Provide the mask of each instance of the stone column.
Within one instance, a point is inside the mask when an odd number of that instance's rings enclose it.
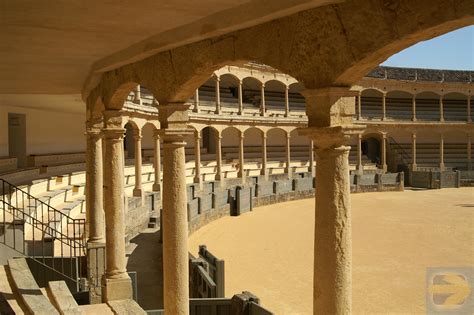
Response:
[[[243,101],[243,91],[242,87],[243,85],[243,81],[241,80],[239,80],[238,93],[238,113],[239,115],[243,115],[244,114]]]
[[[264,175],[266,180],[268,177],[267,158],[267,136],[266,132],[262,132],[262,162],[261,175]]]
[[[416,171],[417,169],[416,149],[416,140],[417,136],[416,133],[412,133],[412,161],[411,165],[412,171]]]
[[[195,91],[194,104],[193,112],[199,113],[200,109],[199,111],[199,89],[198,87]]]
[[[220,114],[221,113],[221,109],[220,92],[220,78],[219,76],[215,76],[215,82],[216,86],[215,90],[216,98],[216,108],[215,112],[216,114]]]
[[[87,220],[89,229],[88,242],[94,242],[105,243],[105,228],[103,202],[103,171],[102,134],[100,130],[101,129],[87,128],[86,135],[87,139],[86,178],[86,208]]]
[[[444,171],[445,167],[444,160],[444,134],[441,133],[440,135],[439,152],[439,161],[440,159],[439,167],[441,171]]]
[[[382,96],[382,120],[386,120],[386,93],[384,92]]]
[[[201,139],[201,135],[200,131],[195,130],[195,170],[194,183],[202,184],[201,183],[201,159],[200,155]]]
[[[290,179],[292,178],[291,161],[291,147],[290,149],[291,143],[291,136],[290,132],[287,132],[286,135],[286,145],[285,149],[286,159],[286,172],[288,176],[289,180]]]
[[[467,122],[471,122],[472,121],[471,114],[471,95],[468,95],[467,104]]]
[[[134,91],[134,96],[133,103],[140,104],[141,104],[141,94],[140,85],[137,85]]]
[[[244,137],[245,139],[244,132],[240,130],[239,154],[239,165],[238,176],[240,177],[243,184],[245,183],[245,178],[246,176],[245,171],[245,167],[244,148]]]
[[[416,114],[416,95],[413,95],[412,98],[412,121],[417,121]]]
[[[362,153],[362,134],[357,134],[357,164],[356,166],[358,172],[363,173]]]
[[[285,86],[285,117],[289,117],[289,110],[290,112],[289,105],[289,86]]]
[[[308,170],[314,178],[315,175],[314,158],[314,142],[311,138],[310,140],[309,149],[309,168]]]
[[[103,167],[102,134],[100,128],[88,127],[86,133],[87,142],[86,159],[86,220],[88,224],[87,255],[87,265],[90,299],[91,304],[101,303],[102,299],[102,294],[101,281],[105,271],[105,222],[103,204]]]
[[[153,137],[154,141],[154,178],[153,191],[162,191],[161,186],[161,150],[160,139],[159,130],[155,130],[154,133]]]
[[[468,134],[467,137],[467,162],[467,168],[468,170],[472,170],[472,141],[471,134]]]
[[[382,169],[384,173],[387,172],[387,147],[386,149],[387,143],[387,134],[383,132],[382,137],[381,155]]]
[[[445,118],[444,120],[444,109],[443,96],[440,96],[439,103],[440,118],[440,122],[444,122]]]
[[[348,159],[350,147],[344,145],[356,134],[361,132],[366,126],[352,125],[352,120],[355,113],[355,93],[346,87],[332,87],[312,90],[306,90],[302,92],[306,100],[309,128],[300,129],[300,134],[308,136],[314,141],[317,158],[316,169],[316,194],[314,248],[313,314],[352,314],[352,248],[350,187],[349,164]]]
[[[265,95],[265,85],[263,82],[261,85],[261,97],[260,114],[262,116],[266,116],[266,112]]]
[[[105,148],[104,164],[108,167],[104,167],[104,205],[106,224],[106,272],[104,282],[103,302],[115,300],[132,299],[132,291],[131,280],[128,275],[126,269],[125,244],[124,193],[123,148],[123,140],[125,130],[117,120],[121,120],[119,111],[104,111],[106,127],[103,129]]]
[[[185,149],[185,138],[190,132],[187,126],[189,119],[187,110],[189,106],[184,103],[163,104],[160,110],[161,135],[163,139],[163,209],[162,213],[163,231],[163,291],[164,309],[167,314],[174,314],[185,315],[189,314],[189,288],[188,245],[187,197],[186,182]]]
[[[217,165],[216,170],[216,174],[215,179],[220,181],[222,187],[224,180],[222,173],[222,149],[221,145],[222,141],[222,137],[220,133],[216,131],[215,133],[216,151],[216,163]]]
[[[361,101],[361,97],[362,91],[359,91],[359,92],[357,96],[357,108],[358,106],[357,115],[357,120],[361,120],[362,118],[362,114],[361,109],[362,111]]]
[[[143,197],[142,180],[142,159],[141,138],[142,140],[141,130],[136,130],[134,134],[135,146],[135,186],[133,192],[133,196],[138,197]]]

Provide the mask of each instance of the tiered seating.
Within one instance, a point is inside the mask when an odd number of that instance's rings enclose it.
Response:
[[[123,305],[127,305],[129,312],[135,314],[146,314],[135,301],[130,300],[114,301],[114,303],[105,304],[105,303],[89,305],[78,305],[64,281],[50,281],[47,288],[40,288],[34,278],[24,258],[8,259],[8,265],[0,265],[0,314],[51,314],[82,314],[86,315],[91,314],[97,314],[110,315],[119,313]]]
[[[386,97],[386,116],[388,119],[401,120],[411,120],[412,116],[412,98],[392,98]]]
[[[381,119],[382,115],[382,98],[380,97],[376,97],[362,96],[361,99],[361,116],[366,119]]]
[[[428,121],[439,121],[440,117],[439,108],[439,100],[437,99],[430,99],[416,98],[416,116],[417,120]]]
[[[416,153],[417,161],[417,167],[426,167],[435,168],[439,167],[439,143],[417,143]],[[400,147],[411,157],[411,143],[399,143]]]
[[[448,143],[444,142],[444,158],[445,166],[448,167],[461,170],[467,170],[467,143]]]
[[[350,168],[351,170],[355,170],[357,165],[357,147],[355,146],[351,146],[351,149],[349,153],[349,162]],[[370,160],[366,155],[362,155],[362,163],[365,170],[375,170],[377,169],[377,165]]]
[[[467,119],[467,100],[444,99],[443,102],[444,115],[444,119],[447,121],[466,121]]]

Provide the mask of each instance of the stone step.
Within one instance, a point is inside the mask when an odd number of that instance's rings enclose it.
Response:
[[[112,310],[108,305],[104,303],[99,303],[101,304],[81,305],[79,306],[79,310],[81,311],[83,315],[113,315],[115,314]],[[128,313],[123,313],[126,314]]]
[[[10,315],[11,314],[24,314],[26,310],[24,303],[22,303],[20,298],[17,292],[12,289],[11,277],[9,275],[9,267],[1,265],[0,268],[0,314]]]
[[[9,259],[8,264],[15,291],[20,294],[20,297],[28,311],[34,314],[46,314],[50,315],[59,313],[54,307],[46,296],[44,295],[33,277],[25,259],[23,258],[18,258],[16,259]]]
[[[47,291],[51,301],[53,304],[59,311],[63,315],[76,315],[83,314],[74,298],[68,288],[64,281],[49,281]]]

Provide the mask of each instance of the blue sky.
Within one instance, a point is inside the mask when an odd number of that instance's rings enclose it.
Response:
[[[474,70],[474,26],[468,26],[426,41],[418,43],[394,55],[381,64],[387,66],[438,69],[463,70]]]

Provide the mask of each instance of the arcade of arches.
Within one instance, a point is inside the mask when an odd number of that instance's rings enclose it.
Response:
[[[473,72],[465,71],[377,68],[378,64],[393,54],[418,42],[474,23],[474,4],[471,0],[448,1],[367,1],[347,0],[303,10],[236,29],[224,30],[217,36],[160,47],[152,38],[141,43],[143,49],[126,49],[95,63],[82,88],[82,98],[86,104],[86,202],[89,246],[105,245],[106,262],[102,294],[102,301],[131,299],[132,285],[126,267],[125,207],[124,198],[127,193],[124,170],[128,160],[133,159],[134,180],[131,184],[131,195],[143,198],[146,190],[162,194],[163,254],[163,303],[167,314],[189,314],[189,298],[187,184],[214,181],[223,187],[230,178],[238,178],[242,185],[249,184],[249,177],[283,174],[290,178],[297,173],[307,172],[316,177],[316,206],[313,299],[313,313],[318,314],[351,314],[352,286],[350,173],[411,171],[423,169],[450,170],[471,170],[473,149],[471,144],[474,131],[471,112]],[[146,166],[153,171],[147,180],[144,175]]]

